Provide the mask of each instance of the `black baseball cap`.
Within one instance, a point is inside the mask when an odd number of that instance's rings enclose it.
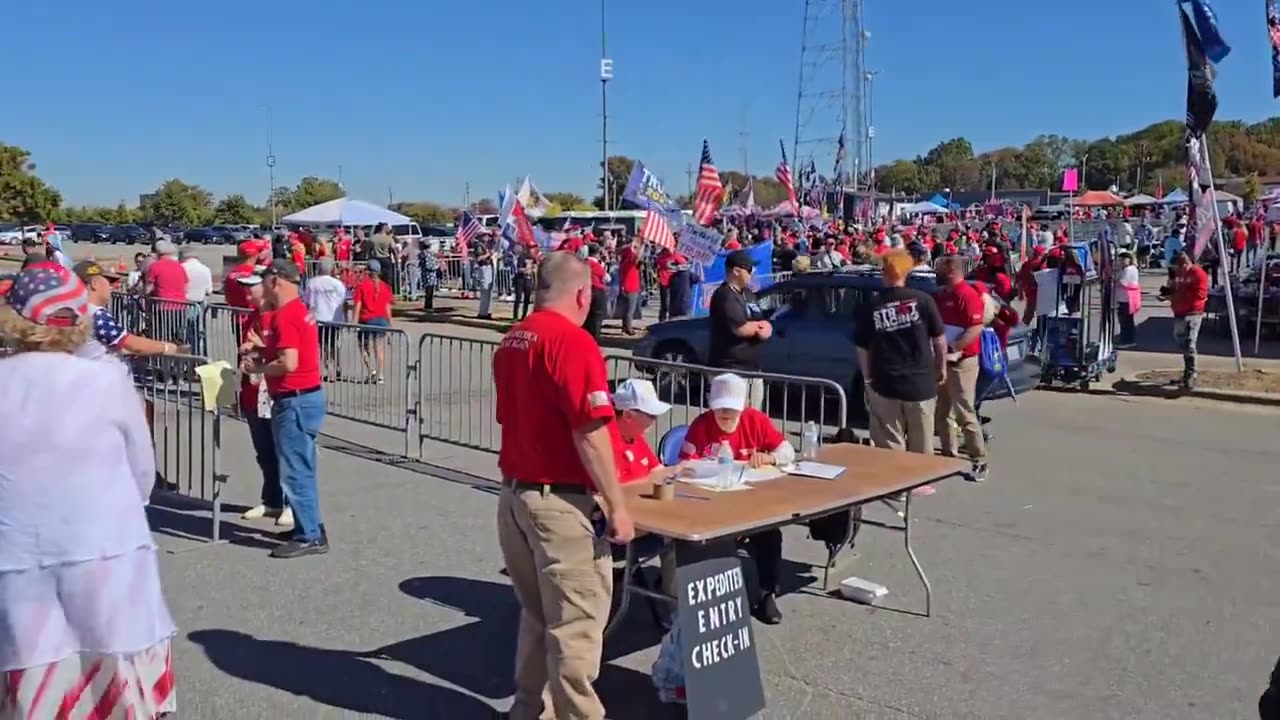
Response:
[[[296,284],[301,282],[301,274],[298,268],[291,260],[285,259],[275,259],[266,268],[263,273],[264,277],[275,276]]]
[[[754,271],[755,265],[752,254],[746,250],[735,250],[726,257],[725,264],[726,271],[735,268],[739,268]]]

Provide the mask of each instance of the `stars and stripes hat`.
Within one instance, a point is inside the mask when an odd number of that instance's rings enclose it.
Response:
[[[54,327],[71,327],[89,312],[89,301],[87,289],[82,281],[60,264],[52,262],[41,262],[23,269],[16,277],[6,296],[8,304],[16,310],[21,317],[36,324]]]

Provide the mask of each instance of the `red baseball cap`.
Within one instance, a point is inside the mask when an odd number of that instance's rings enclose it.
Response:
[[[267,241],[259,239],[250,239],[241,242],[238,246],[238,252],[243,257],[248,257],[260,254],[269,248]]]

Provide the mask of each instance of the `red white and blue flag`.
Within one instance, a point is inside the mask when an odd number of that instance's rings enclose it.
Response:
[[[799,211],[792,172],[788,163],[785,151],[785,146],[780,138],[780,148],[782,155],[781,161],[777,167],[775,172],[775,176],[781,185],[786,189],[789,201],[794,212],[798,215]]]
[[[457,249],[459,253],[466,254],[471,243],[479,233],[484,229],[476,217],[467,211],[463,211],[456,234]]]
[[[720,207],[724,194],[724,188],[710,154],[708,142],[704,138],[700,162],[700,170],[693,200],[693,218],[696,223],[706,226],[711,223]]]
[[[639,233],[642,238],[659,246],[671,250],[675,248],[675,238],[668,223],[661,213],[648,209]]]

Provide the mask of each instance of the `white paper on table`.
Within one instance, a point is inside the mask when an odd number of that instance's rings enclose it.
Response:
[[[763,482],[783,477],[788,473],[775,466],[764,466],[757,468],[747,468],[742,475],[741,480],[746,483]]]
[[[833,465],[809,461],[799,461],[784,469],[790,474],[830,480],[834,479],[844,472],[846,468],[842,466]]]
[[[683,478],[679,481],[685,483],[713,492],[731,492],[749,490],[753,488],[745,482],[740,483],[736,483],[727,487],[723,487],[717,486],[717,478]]]

